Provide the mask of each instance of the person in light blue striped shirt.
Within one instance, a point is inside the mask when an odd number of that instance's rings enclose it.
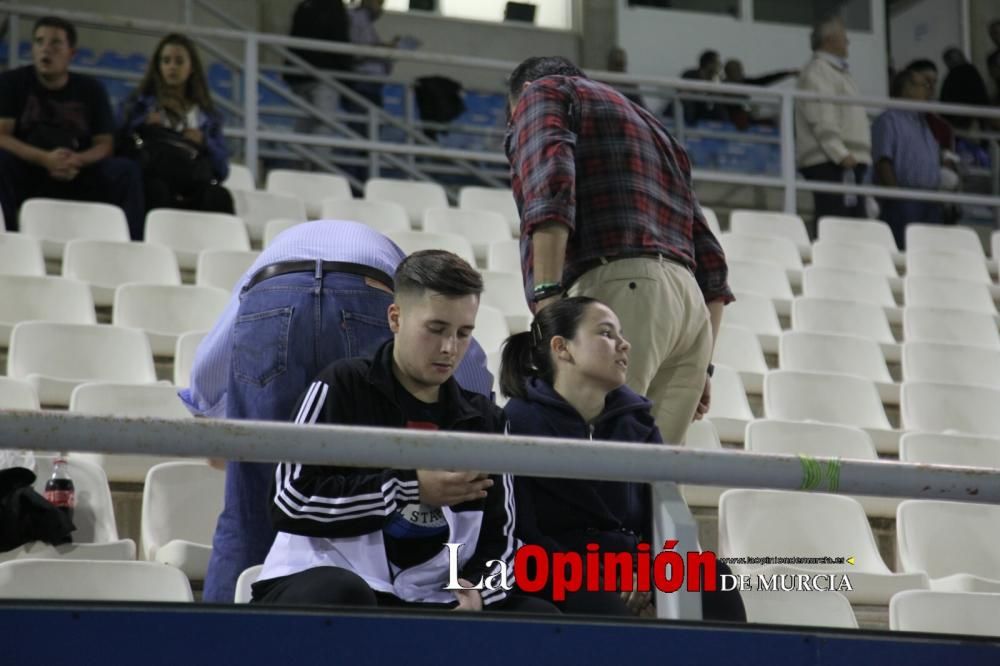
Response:
[[[242,277],[222,315],[197,350],[188,388],[178,393],[193,414],[209,417],[260,420],[288,420],[300,394],[323,368],[341,358],[370,355],[391,336],[386,313],[392,301],[392,276],[405,255],[390,239],[364,225],[355,222],[322,220],[297,225],[280,234]],[[244,569],[263,562],[275,535],[267,516],[268,496],[273,464],[227,462],[224,509],[218,521],[202,599],[209,602],[232,602],[237,578]],[[483,350],[474,342],[455,375],[462,387],[491,397],[493,382]]]

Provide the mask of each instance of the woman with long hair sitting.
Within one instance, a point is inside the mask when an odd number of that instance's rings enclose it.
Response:
[[[504,346],[501,360],[500,391],[511,399],[504,406],[511,434],[655,444],[664,443],[651,412],[652,403],[625,386],[630,346],[613,311],[597,299],[571,296],[549,305],[536,315],[529,331],[510,336]],[[548,552],[574,552],[585,556],[587,544],[597,543],[601,552],[636,552],[640,542],[651,540],[652,510],[648,484],[628,482],[516,477],[517,536],[526,543],[542,546]],[[581,592],[569,595],[560,607],[563,612],[623,615],[652,613],[650,593],[630,592],[618,594]],[[746,620],[738,593],[711,593],[703,595],[704,616],[710,619]],[[719,571],[728,572],[720,562]]]
[[[233,199],[221,183],[229,172],[227,152],[222,133],[222,118],[212,101],[200,58],[193,42],[184,35],[171,33],[159,42],[137,89],[126,101],[119,141],[121,151],[140,160],[143,167],[147,210],[162,207],[233,213]]]

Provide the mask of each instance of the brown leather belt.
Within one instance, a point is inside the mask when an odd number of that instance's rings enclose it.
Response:
[[[323,261],[320,266],[322,274],[333,273],[346,273],[369,278],[385,285],[391,292],[394,288],[393,279],[383,272],[369,266],[349,262],[331,261]],[[252,276],[244,289],[248,290],[263,281],[276,276],[299,272],[316,273],[317,261],[297,261],[279,262],[265,266]]]
[[[579,275],[581,275],[602,265],[608,264],[618,260],[641,258],[663,261],[675,261],[662,253],[654,252],[648,253],[625,254],[621,255],[600,257],[582,262],[573,266],[574,272]]]

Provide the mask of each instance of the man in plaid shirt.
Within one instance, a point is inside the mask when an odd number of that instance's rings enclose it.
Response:
[[[526,59],[509,77],[510,120],[505,149],[512,168],[512,187],[521,218],[521,256],[526,295],[536,312],[565,295],[600,298],[616,312],[632,345],[627,385],[654,401],[655,417],[666,442],[682,443],[691,419],[703,417],[710,405],[711,359],[724,305],[733,300],[724,253],[702,215],[692,184],[688,155],[653,116],[612,88],[589,79],[564,57]]]

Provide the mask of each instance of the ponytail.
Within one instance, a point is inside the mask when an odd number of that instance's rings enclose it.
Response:
[[[574,338],[578,327],[584,316],[587,307],[601,302],[590,297],[568,297],[560,300],[541,311],[535,318],[528,331],[509,336],[503,345],[501,357],[500,382],[501,394],[509,398],[526,398],[526,384],[529,379],[537,377],[552,385],[555,380],[555,367],[550,350],[550,341],[555,335],[570,339]]]
[[[521,332],[508,337],[502,347],[500,377],[500,388],[501,394],[509,398],[517,397],[522,399],[526,397],[525,385],[528,379],[536,375],[538,371],[532,361],[532,332]]]

